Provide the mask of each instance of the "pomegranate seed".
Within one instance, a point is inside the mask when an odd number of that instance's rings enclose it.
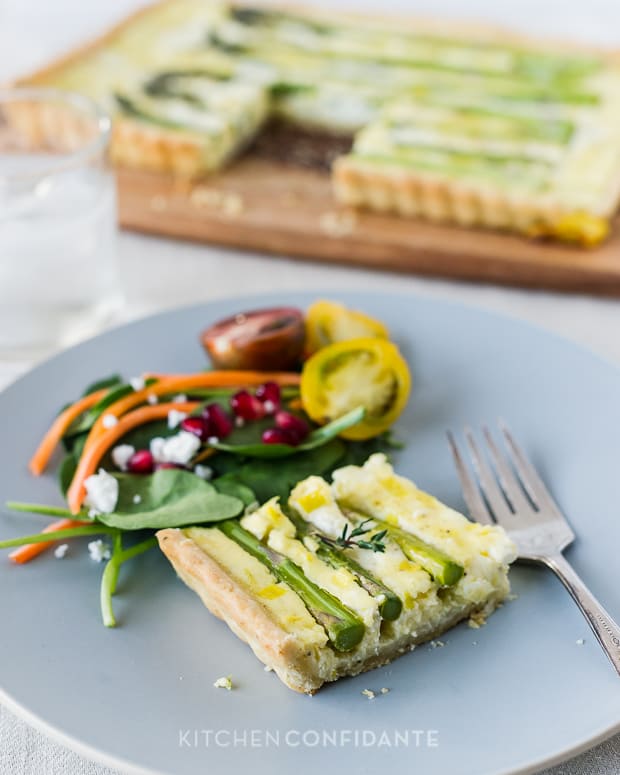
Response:
[[[154,458],[150,451],[146,450],[137,450],[131,457],[127,463],[127,471],[136,474],[151,474],[154,468]]]
[[[310,431],[308,424],[301,418],[288,412],[280,411],[275,414],[275,423],[278,428],[284,430],[297,440],[298,444],[307,437]]]
[[[254,420],[259,419],[264,416],[265,412],[263,405],[259,399],[252,395],[246,390],[241,390],[233,395],[230,401],[232,409],[235,415],[245,420]]]
[[[191,416],[185,418],[180,424],[182,429],[197,436],[203,443],[211,434],[211,427],[209,421],[203,417]]]
[[[266,444],[283,444],[291,446],[296,446],[298,442],[295,439],[289,432],[280,428],[272,428],[264,431],[262,435],[262,442]]]
[[[265,403],[269,402],[274,406],[279,407],[281,400],[281,393],[279,385],[272,381],[268,381],[257,388],[255,392],[256,397],[262,402]]]
[[[234,426],[230,417],[222,407],[216,403],[211,403],[204,408],[202,416],[210,425],[211,435],[215,436],[221,439],[227,437],[232,431]]]

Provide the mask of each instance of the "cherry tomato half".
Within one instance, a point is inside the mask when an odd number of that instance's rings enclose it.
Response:
[[[381,322],[359,311],[350,309],[339,303],[320,299],[309,307],[306,314],[306,353],[310,355],[322,348],[330,344],[351,339],[374,337],[389,339],[389,332],[385,325]]]
[[[243,369],[267,371],[294,370],[300,363],[304,346],[305,333],[303,312],[295,307],[281,307],[244,312],[218,322],[202,333],[201,340],[214,366],[221,369]]]
[[[380,338],[360,338],[333,344],[323,348],[310,357],[304,365],[301,381],[301,397],[304,409],[315,422],[326,423],[361,405],[365,407],[366,413],[362,421],[341,434],[345,439],[356,440],[369,439],[387,430],[401,414],[405,407],[410,393],[411,378],[408,366],[395,344]]]

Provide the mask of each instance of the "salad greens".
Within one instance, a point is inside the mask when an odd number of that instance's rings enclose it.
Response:
[[[162,469],[150,475],[112,474],[119,482],[119,496],[116,510],[112,513],[101,513],[95,518],[102,524],[128,531],[147,529],[160,529],[215,522],[238,516],[244,511],[245,505],[239,498],[219,491],[212,485],[191,472],[180,469]]]
[[[262,443],[242,444],[233,444],[218,442],[210,445],[217,449],[249,457],[266,459],[287,457],[315,449],[324,445],[344,431],[362,420],[365,414],[365,408],[358,407],[339,418],[311,432],[305,441],[295,446],[284,444],[266,444]]]
[[[116,622],[112,605],[112,596],[115,594],[121,565],[139,555],[157,546],[157,541],[156,537],[151,537],[127,549],[123,548],[121,530],[115,532],[114,536],[112,554],[103,572],[101,584],[100,599],[103,622],[106,627],[116,627]]]
[[[386,449],[392,444],[388,434],[365,442],[345,441],[338,435],[363,419],[366,410],[360,406],[321,428],[312,424],[300,408],[298,387],[285,386],[281,392],[282,406],[296,414],[311,430],[300,444],[265,443],[261,436],[274,422],[271,415],[237,425],[224,441],[209,438],[202,441],[198,450],[188,462],[156,464],[150,473],[119,469],[114,462],[111,447],[98,465],[118,482],[118,496],[112,511],[82,507],[77,515],[64,507],[12,502],[5,504],[11,510],[61,518],[64,524],[56,523],[46,531],[0,542],[0,549],[40,544],[77,537],[109,537],[112,543],[101,581],[100,602],[104,624],[111,627],[116,625],[112,605],[121,565],[158,544],[152,531],[195,525],[221,524],[238,538],[237,518],[275,496],[285,502],[293,486],[310,475],[328,477],[335,468],[351,463],[361,463],[373,452]],[[99,391],[107,391],[71,422],[61,438],[66,453],[59,466],[57,474],[60,492],[65,496],[73,480],[92,428],[97,419],[118,401],[134,391],[135,387],[116,374],[87,386],[83,398]],[[170,418],[148,421],[125,434],[114,446],[124,445],[148,455],[154,438],[168,439],[184,431],[170,422]],[[201,417],[205,406],[216,403],[228,412],[234,389],[216,388],[188,390],[189,399],[200,402],[193,415]],[[357,623],[344,616],[344,632],[356,634]],[[123,533],[137,536],[137,543],[123,547]],[[335,614],[330,605],[321,615]],[[339,634],[339,639],[346,643],[348,635]]]

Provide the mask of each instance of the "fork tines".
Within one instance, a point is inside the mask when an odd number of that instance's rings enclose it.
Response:
[[[500,421],[499,427],[507,452],[502,452],[488,428],[483,426],[482,434],[485,444],[481,446],[471,428],[465,428],[464,434],[477,480],[470,470],[453,433],[449,431],[447,435],[461,484],[465,500],[471,515],[478,522],[491,524],[495,521],[502,524],[513,525],[515,520],[539,520],[543,518],[563,518],[559,509],[534,467],[504,422]]]

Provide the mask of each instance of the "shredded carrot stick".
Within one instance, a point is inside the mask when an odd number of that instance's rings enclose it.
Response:
[[[167,418],[169,412],[173,409],[185,412],[191,412],[199,406],[199,402],[171,402],[161,404],[144,406],[121,417],[116,425],[106,429],[100,435],[85,446],[80,459],[73,479],[67,493],[68,506],[74,514],[78,514],[86,495],[85,481],[89,476],[95,473],[100,462],[112,445],[130,431],[139,426],[151,422]]]
[[[9,559],[18,564],[23,564],[28,562],[45,551],[55,543],[55,541],[50,541],[23,545],[8,555]],[[47,533],[52,533],[59,530],[63,530],[75,527],[79,527],[90,524],[89,522],[75,520],[64,518],[55,522],[51,523],[44,529],[40,532]]]
[[[226,370],[210,371],[188,374],[171,374],[147,373],[143,374],[143,379],[157,379],[161,381],[182,381],[188,388],[229,387],[238,387],[257,386],[268,381],[275,381],[281,386],[296,386],[300,384],[300,374],[296,372],[276,372],[249,370]]]
[[[176,375],[157,377],[160,381],[148,387],[125,396],[109,406],[103,414],[95,421],[84,446],[84,451],[99,436],[106,430],[106,422],[104,418],[110,415],[119,418],[128,411],[148,401],[151,396],[156,398],[162,395],[199,388],[220,387],[243,387],[259,385],[267,381],[274,381],[281,385],[298,385],[300,381],[300,375],[296,373],[280,372],[230,371],[218,371],[184,375]]]
[[[57,445],[73,422],[83,413],[94,405],[107,393],[109,389],[103,389],[94,392],[80,399],[62,412],[55,420],[43,438],[29,463],[29,469],[36,476],[42,475]]]

